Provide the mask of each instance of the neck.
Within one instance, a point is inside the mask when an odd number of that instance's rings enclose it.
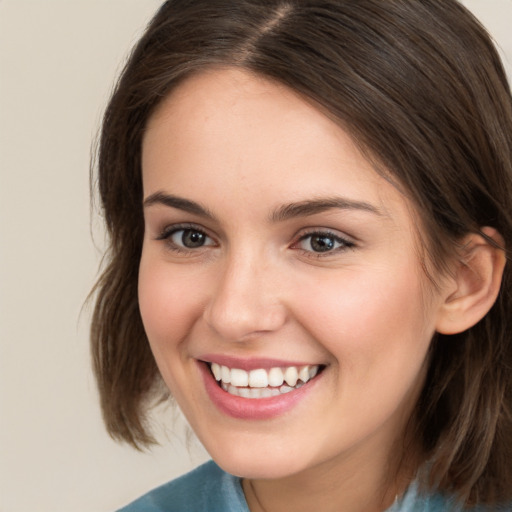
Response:
[[[410,451],[407,462],[401,457],[403,450],[398,450],[393,464],[381,452],[370,448],[367,453],[356,453],[347,455],[341,460],[328,461],[305,471],[281,479],[243,479],[243,488],[249,508],[251,512],[304,512],[314,510],[321,510],[325,512],[383,512],[393,504],[397,497],[401,495],[414,477],[414,469],[419,458],[410,456]]]

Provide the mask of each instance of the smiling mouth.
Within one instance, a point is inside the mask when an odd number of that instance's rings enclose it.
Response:
[[[267,369],[256,369],[248,371],[236,368],[232,368],[214,363],[208,363],[212,375],[223,390],[234,396],[256,399],[273,397],[288,393],[300,388],[320,374],[325,367],[322,365],[315,365],[279,367],[274,367]]]

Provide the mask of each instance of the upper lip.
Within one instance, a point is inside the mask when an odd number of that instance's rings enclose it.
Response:
[[[294,366],[299,367],[321,365],[321,363],[298,361],[293,361],[280,359],[256,357],[257,358],[242,358],[226,355],[205,355],[197,359],[206,363],[216,363],[224,367],[241,369],[248,371],[258,369],[269,369],[275,367],[287,367]]]

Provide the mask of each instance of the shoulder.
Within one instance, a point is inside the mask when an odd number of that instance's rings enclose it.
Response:
[[[190,472],[174,480],[155,489],[118,511],[119,512],[184,512],[224,512],[228,510],[234,512],[248,512],[248,510],[239,479],[223,471],[212,460]]]

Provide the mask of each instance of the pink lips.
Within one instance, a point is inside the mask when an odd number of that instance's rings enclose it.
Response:
[[[222,389],[212,375],[206,363],[198,361],[199,368],[208,394],[211,400],[220,411],[229,416],[240,419],[251,420],[260,420],[278,417],[291,409],[306,397],[314,386],[319,377],[312,380],[300,388],[285,394],[273,397],[259,399],[255,398],[248,399],[232,395]],[[265,359],[245,361],[235,360],[227,357],[215,358],[216,363],[247,370],[280,366],[301,366],[300,362],[296,365],[294,363]]]

